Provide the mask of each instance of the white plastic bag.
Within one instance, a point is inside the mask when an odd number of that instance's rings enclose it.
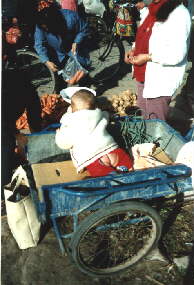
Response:
[[[76,92],[80,90],[85,89],[89,91],[94,94],[95,97],[96,95],[96,91],[92,89],[85,87],[68,87],[66,88],[61,90],[60,93],[60,94],[64,100],[65,101],[70,104],[71,104],[71,98]]]
[[[99,0],[83,0],[83,3],[85,10],[86,13],[92,13],[90,14],[100,15],[98,16],[103,17],[104,11],[106,10],[104,4]]]
[[[25,249],[37,246],[39,240],[40,232],[40,228],[41,224],[38,219],[37,213],[29,192],[29,186],[28,181],[25,170],[20,165],[13,175],[11,183],[9,187],[4,188],[5,200],[6,209],[7,213],[7,218],[8,224],[13,235],[20,249]],[[26,191],[26,195],[21,196],[21,190],[20,186]],[[18,195],[20,198],[22,199],[18,199]]]

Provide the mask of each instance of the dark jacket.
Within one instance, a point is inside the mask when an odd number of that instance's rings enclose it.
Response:
[[[51,57],[49,51],[48,46],[56,53],[57,59],[60,64],[64,60],[66,56],[70,51],[73,43],[78,43],[78,54],[82,57],[84,61],[87,61],[89,57],[87,53],[83,54],[83,47],[82,45],[86,39],[88,34],[88,28],[87,24],[84,20],[80,18],[77,12],[72,11],[64,9],[60,10],[65,20],[66,24],[66,33],[63,39],[59,36],[49,33],[36,26],[35,35],[35,43],[34,47],[40,58],[41,62],[51,61],[55,61]]]
[[[3,70],[2,72],[1,113],[1,161],[2,165],[1,172],[1,181],[2,185],[9,183],[11,178],[13,169],[16,167],[16,163],[15,154],[14,150],[16,145],[16,140],[15,136],[17,132],[16,126],[16,122],[18,118],[22,115],[25,110],[27,111],[27,116],[28,122],[31,128],[35,131],[40,131],[41,125],[41,110],[40,101],[36,91],[30,82],[26,74],[17,70]]]

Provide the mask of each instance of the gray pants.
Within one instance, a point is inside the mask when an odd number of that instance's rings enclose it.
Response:
[[[142,110],[142,114],[144,119],[151,119],[158,118],[156,119],[166,120],[167,118],[168,113],[169,109],[169,104],[171,100],[171,96],[165,96],[154,98],[143,98],[142,94],[143,96],[144,83],[141,83],[137,81],[137,106]]]

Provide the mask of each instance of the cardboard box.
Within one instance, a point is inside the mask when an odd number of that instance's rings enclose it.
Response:
[[[89,178],[89,174],[86,170],[82,173],[77,173],[75,168],[71,160],[67,161],[60,162],[46,163],[42,163],[32,164],[31,166],[33,173],[34,180],[36,184],[36,187],[39,188],[43,185],[49,185],[62,183],[74,181],[78,180],[82,180],[88,178]]]

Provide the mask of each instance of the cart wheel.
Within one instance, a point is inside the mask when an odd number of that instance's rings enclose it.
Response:
[[[88,217],[80,224],[78,229],[72,239],[71,244],[71,253],[75,262],[81,271],[91,276],[104,277],[120,272],[131,266],[139,261],[152,250],[160,238],[162,225],[161,218],[154,209],[149,206],[139,202],[133,202],[129,201],[115,204],[97,211]]]

